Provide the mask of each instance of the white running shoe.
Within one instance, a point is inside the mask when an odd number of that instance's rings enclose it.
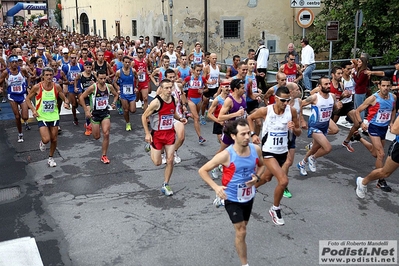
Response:
[[[308,159],[308,166],[310,171],[312,172],[316,172],[316,160],[313,155],[311,156],[309,156]]]
[[[219,176],[218,177],[218,172],[219,170],[217,166],[216,168],[212,169],[211,174],[213,179],[217,179]]]
[[[42,151],[42,152],[46,150],[46,145],[41,141],[40,140],[39,147],[40,151]]]
[[[174,160],[175,164],[179,164],[181,161],[181,159],[178,155],[176,150],[174,153]]]
[[[359,198],[365,198],[365,196],[367,192],[367,186],[363,185],[362,182],[364,178],[360,177],[357,177],[356,182],[357,186],[356,189],[356,193]]]
[[[56,163],[53,158],[54,157],[49,157],[48,160],[48,162],[47,162],[50,167],[56,167]]]
[[[306,166],[306,162],[304,165],[303,161],[300,161],[297,165],[298,170],[299,169],[301,177],[302,176],[307,176]]]
[[[166,160],[167,162],[166,157],[165,153],[163,153],[161,154],[162,164],[166,164]]]
[[[164,195],[169,196],[173,195],[173,192],[168,184],[163,184],[162,189],[161,187],[161,191]]]
[[[283,225],[285,224],[284,220],[281,215],[281,209],[275,210],[274,210],[272,206],[269,210],[269,213],[272,218],[273,223],[277,225]]]
[[[218,208],[225,205],[224,199],[222,199],[219,197],[217,195],[213,202],[213,205],[217,208]]]
[[[20,143],[24,142],[23,135],[18,135],[18,143]]]

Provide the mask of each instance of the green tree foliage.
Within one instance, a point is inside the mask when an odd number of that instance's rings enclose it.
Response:
[[[54,11],[54,16],[57,23],[59,24],[60,28],[62,28],[62,18],[61,11],[58,6],[59,6],[60,3],[61,5],[61,0],[56,0],[56,7]]]
[[[365,52],[372,56],[384,56],[383,63],[391,63],[399,54],[399,25],[398,21],[399,13],[399,1],[397,0],[336,0],[324,0],[324,8],[316,17],[314,23],[314,30],[307,36],[316,52],[323,52],[329,50],[329,42],[326,41],[326,25],[327,21],[339,21],[340,25],[339,36],[339,41],[333,43],[333,59],[345,58],[349,58],[353,57],[353,49],[355,37],[355,16],[357,10],[363,10],[363,23],[358,31],[357,48],[358,48],[357,57],[361,52]]]

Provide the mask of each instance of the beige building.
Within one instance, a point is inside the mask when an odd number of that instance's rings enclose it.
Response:
[[[116,36],[129,36],[135,40],[141,35],[150,37],[151,41],[155,42],[159,37],[164,37],[168,42],[171,38],[175,43],[180,39],[185,42],[185,48],[191,50],[196,42],[207,43],[208,51],[216,52],[220,58],[231,58],[235,53],[245,57],[249,48],[257,49],[257,40],[264,39],[271,52],[282,53],[287,52],[287,44],[291,42],[295,35],[302,36],[302,30],[295,21],[298,9],[290,8],[290,1],[258,0],[238,0],[234,1],[196,0],[175,1],[171,0],[124,0],[112,1],[98,0],[94,1],[90,0],[61,0],[63,23],[65,29],[82,33],[96,34],[108,38],[112,38]],[[312,10],[316,13],[322,9],[316,8]],[[207,2],[207,12],[205,12],[205,2]],[[170,2],[174,4],[170,8]],[[207,39],[204,38],[207,31]]]

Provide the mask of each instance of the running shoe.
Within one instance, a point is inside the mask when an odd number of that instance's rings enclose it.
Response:
[[[174,153],[174,162],[175,164],[179,164],[181,161],[181,159],[178,155],[176,150]]]
[[[166,164],[166,162],[167,162],[165,153],[163,153],[161,154],[162,164]]]
[[[201,136],[199,138],[199,144],[201,144],[201,145],[207,141]]]
[[[217,179],[219,177],[218,174],[219,170],[217,166],[216,168],[212,169],[211,174],[213,179]]]
[[[101,158],[101,162],[103,162],[105,164],[109,164],[110,162],[110,161],[106,155],[103,155]]]
[[[272,218],[273,223],[277,225],[283,225],[285,224],[284,220],[281,215],[281,209],[275,210],[274,210],[272,206],[269,210],[269,213]]]
[[[224,200],[225,199],[222,199],[219,197],[217,195],[213,202],[213,205],[217,208],[218,208],[225,205]]]
[[[48,160],[47,164],[48,162],[48,166],[53,167],[57,166],[56,165],[56,163],[53,158],[54,157],[49,157]]]
[[[92,133],[92,128],[91,124],[87,125],[88,124],[83,125],[85,126],[85,130],[86,129],[84,133],[86,136],[90,136]]]
[[[20,143],[24,142],[23,136],[24,135],[20,134],[18,136],[18,143]]]
[[[206,125],[206,121],[204,116],[201,115],[200,118],[200,124],[202,125]]]
[[[308,159],[308,166],[310,171],[312,172],[316,172],[316,160],[313,155],[311,156],[309,156]]]
[[[131,123],[126,123],[126,131],[131,131]]]
[[[2,102],[2,103],[6,103],[7,102],[6,97],[3,97]]]
[[[26,122],[24,123],[26,132],[27,130],[31,130],[31,129],[30,125]]]
[[[119,115],[123,115],[124,111],[123,113],[123,108],[121,107],[119,108],[118,109],[118,113]]]
[[[303,160],[301,161],[297,164],[297,168],[299,169],[301,177],[302,176],[307,176],[306,165],[306,164]]]
[[[145,152],[150,152],[151,150],[151,145],[148,143],[146,143],[144,148]]]
[[[60,126],[58,126],[58,132],[60,133],[62,130]]]
[[[362,182],[363,179],[365,179],[361,177],[357,177],[356,182],[357,186],[356,189],[356,193],[359,198],[365,198],[365,196],[367,192],[367,186],[363,185]]]
[[[161,191],[164,195],[169,196],[173,195],[173,192],[170,187],[167,183],[164,183],[161,189]]]
[[[344,141],[342,144],[342,146],[346,148],[348,152],[352,152],[351,153],[355,151],[353,147],[352,147],[350,142],[348,142]]]
[[[313,142],[310,143],[305,146],[305,148],[307,151],[311,150],[312,146],[313,146]]]
[[[368,131],[362,131],[362,135],[363,134],[367,136],[369,136],[369,135]]]
[[[284,190],[283,195],[283,197],[287,198],[291,198],[292,196],[291,192],[287,189],[289,188],[287,186]]]
[[[390,186],[386,184],[388,183],[384,180],[386,179],[379,179],[377,183],[376,187],[381,189],[382,191],[387,192],[391,192],[392,190]]]
[[[356,133],[355,131],[352,137],[354,142],[355,141],[360,141],[362,137],[361,136],[357,130]]]
[[[46,146],[41,140],[39,143],[39,148],[41,152],[42,150],[42,152],[46,150]]]
[[[73,121],[73,125],[77,126],[79,123],[78,124],[78,120],[76,117]]]

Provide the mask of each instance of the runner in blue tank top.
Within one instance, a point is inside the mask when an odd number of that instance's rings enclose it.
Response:
[[[136,71],[131,65],[131,60],[129,56],[124,56],[123,59],[123,68],[122,68],[116,72],[114,81],[113,86],[119,91],[120,95],[120,99],[122,103],[123,113],[125,119],[126,125],[126,131],[131,131],[131,125],[129,116],[129,112],[134,113],[136,112],[136,94],[138,91],[138,76]]]
[[[229,124],[226,129],[226,133],[230,135],[234,140],[234,144],[220,153],[216,154],[212,159],[199,169],[199,174],[204,181],[216,192],[217,197],[219,197],[218,206],[220,206],[223,199],[225,208],[235,229],[236,235],[235,240],[237,252],[242,265],[248,264],[245,239],[246,235],[246,229],[252,209],[255,194],[255,190],[254,186],[265,170],[260,147],[250,143],[250,131],[246,119],[238,119]],[[222,185],[220,186],[212,180],[208,172],[221,164],[223,167]]]
[[[378,84],[379,91],[367,98],[356,110],[356,115],[359,122],[360,120],[360,113],[368,107],[368,118],[367,116],[368,125],[364,123],[360,123],[363,130],[368,130],[371,142],[371,143],[363,138],[360,138],[360,142],[365,146],[376,159],[375,166],[376,169],[383,167],[383,162],[385,155],[384,149],[386,133],[387,133],[388,127],[393,125],[395,119],[396,107],[395,109],[396,96],[389,92],[391,85],[391,80],[387,77],[383,77]],[[386,192],[390,192],[392,187],[389,187],[384,179],[379,179],[377,186],[379,188]]]
[[[367,184],[377,179],[386,181],[384,178],[388,178],[399,166],[399,119],[396,119],[390,129],[391,133],[396,134],[396,137],[394,141],[391,145],[388,151],[388,156],[386,159],[385,163],[382,168],[378,168],[369,173],[365,178],[357,177],[356,182],[357,186],[356,193],[359,198],[365,198],[367,191]],[[386,188],[380,187],[386,191],[392,191]]]

